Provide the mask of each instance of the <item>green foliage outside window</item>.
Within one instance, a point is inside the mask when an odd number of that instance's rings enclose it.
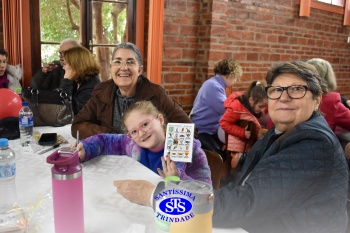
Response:
[[[42,60],[44,62],[50,62],[54,60],[58,60],[58,49],[60,41],[66,38],[73,38],[79,41],[80,19],[80,0],[40,0],[40,20],[41,40],[42,44],[41,48]],[[91,34],[93,44],[117,44],[123,41],[126,25],[127,12],[126,11],[126,4],[106,2],[101,1],[101,2],[94,1],[92,8],[92,22],[89,24],[93,27],[87,32]],[[102,35],[96,35],[96,32],[102,32]]]

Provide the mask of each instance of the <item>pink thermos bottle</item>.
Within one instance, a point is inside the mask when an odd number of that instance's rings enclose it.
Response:
[[[83,196],[82,165],[79,163],[78,150],[67,147],[56,151],[54,153],[47,157],[47,162],[54,165],[51,170],[52,172],[52,183],[53,203],[54,213],[55,233],[84,233],[84,219]]]

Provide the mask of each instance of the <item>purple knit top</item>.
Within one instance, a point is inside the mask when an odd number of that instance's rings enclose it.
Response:
[[[81,141],[83,144],[86,153],[84,159],[81,161],[86,161],[91,159],[100,155],[124,155],[132,158],[140,162],[140,159],[142,148],[139,146],[132,140],[128,138],[123,134],[99,134],[87,138]],[[193,146],[192,163],[176,162],[175,163],[178,169],[179,176],[181,180],[197,180],[206,182],[212,185],[210,169],[208,163],[205,153],[201,148],[200,140],[194,139]]]

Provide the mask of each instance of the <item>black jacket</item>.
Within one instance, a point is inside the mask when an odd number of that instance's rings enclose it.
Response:
[[[274,127],[270,129],[263,139],[258,141],[249,152],[237,185],[231,183],[215,192],[213,226],[226,228],[235,227],[242,227],[250,233],[258,232],[263,233],[287,233],[291,232],[300,233],[316,233],[345,232],[348,218],[346,209],[348,185],[348,169],[344,153],[336,137],[329,127],[323,116],[316,114],[306,122],[299,124],[293,129],[284,133],[280,137],[274,133]]]
[[[54,61],[54,64],[58,66],[56,68],[50,72],[44,73],[42,72],[42,68],[39,69],[32,78],[31,81],[31,87],[36,89],[43,90],[54,90],[58,88],[59,88],[61,79],[65,78],[64,77],[65,72],[59,61]]]
[[[90,77],[89,81],[81,85],[79,89],[77,89],[77,84],[76,82],[69,79],[61,79],[60,88],[72,98],[72,104],[74,115],[78,114],[78,113],[82,108],[87,101],[91,98],[92,92],[95,86],[100,83],[99,77],[97,76],[94,76]]]

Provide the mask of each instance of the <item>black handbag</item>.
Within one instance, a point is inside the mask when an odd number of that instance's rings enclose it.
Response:
[[[9,116],[11,117],[7,117],[0,119],[0,138],[6,138],[10,140],[11,139],[16,139],[20,137],[19,126],[19,118],[17,117]]]
[[[66,125],[71,124],[74,118],[74,115],[72,107],[71,99],[66,93],[61,90],[38,90],[30,87],[28,88],[22,89],[22,97],[24,101],[29,103],[29,106],[33,113],[34,126],[53,126],[58,127]]]

